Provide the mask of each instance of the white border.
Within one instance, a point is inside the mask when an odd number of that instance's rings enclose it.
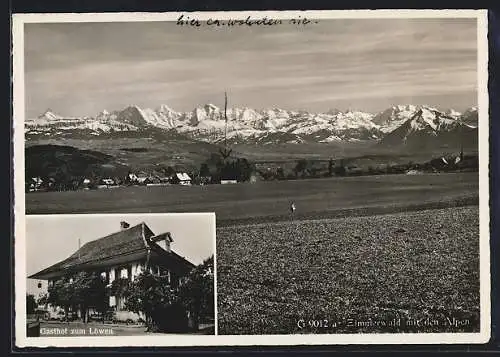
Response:
[[[404,18],[478,18],[478,88],[479,126],[479,165],[480,249],[480,304],[481,314],[480,321],[481,333],[369,334],[269,335],[166,336],[86,337],[26,337],[26,315],[24,299],[25,290],[26,264],[15,264],[15,296],[17,296],[15,303],[16,347],[118,347],[135,346],[139,347],[164,346],[214,346],[291,345],[402,344],[466,344],[487,343],[490,338],[491,328],[489,218],[489,161],[488,146],[489,128],[487,83],[488,79],[487,14],[487,10],[339,10],[337,11],[277,11],[239,12],[136,13],[42,14],[13,14],[13,85],[14,143],[15,225],[15,262],[24,262],[26,253],[24,248],[25,232],[24,154],[24,23],[87,22],[129,22],[152,21],[175,21],[181,14],[202,20],[213,18],[223,19],[252,17],[257,18],[265,16],[284,19],[300,16],[317,19]],[[216,271],[216,253],[214,259],[214,270]]]

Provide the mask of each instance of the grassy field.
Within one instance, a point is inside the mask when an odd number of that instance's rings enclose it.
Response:
[[[159,165],[187,168],[196,168],[210,156],[210,154],[218,152],[218,147],[212,144],[177,138],[171,141],[168,137],[163,140],[148,138],[115,138],[111,139],[93,138],[80,139],[62,138],[56,138],[30,141],[27,146],[48,144],[72,146],[80,149],[93,150],[101,152],[114,157],[116,162],[128,166],[133,169],[149,169],[157,167]]]
[[[361,332],[477,332],[479,318],[478,173],[442,173],[417,175],[392,175],[264,182],[249,184],[195,186],[135,187],[82,191],[31,193],[26,195],[26,213],[74,213],[217,212],[217,268],[219,332],[225,334],[332,333]],[[292,221],[287,211],[292,200],[297,204],[297,211]]]
[[[373,216],[317,220],[307,220],[225,227],[219,227],[217,234],[217,266],[219,334],[350,333],[387,332],[477,332],[479,328],[479,299],[478,208],[473,206]]]
[[[251,223],[288,219],[288,208],[292,200],[297,204],[296,216],[300,219],[314,217],[336,217],[382,213],[429,208],[440,208],[478,203],[478,173],[443,173],[443,174],[407,175],[389,175],[284,181],[262,182],[231,185],[184,186],[126,187],[90,191],[38,192],[26,194],[26,213],[31,214],[62,213],[106,213],[185,212],[216,212],[218,224]]]
[[[170,136],[165,134],[148,137],[113,137],[105,138],[92,136],[84,138],[45,137],[28,139],[26,146],[51,144],[70,146],[82,149],[99,151],[105,154],[113,156],[117,162],[137,170],[142,169],[149,170],[161,165],[171,166],[189,170],[197,168],[212,154],[219,153],[220,145],[192,140],[178,135]],[[427,149],[409,150],[403,147],[397,149],[380,147],[373,141],[363,141],[359,142],[333,143],[274,144],[270,145],[254,144],[239,144],[232,147],[235,157],[244,157],[259,165],[282,166],[295,165],[298,159],[327,162],[330,158],[337,159],[344,158],[347,162],[366,167],[379,165],[425,162],[433,158],[449,154],[458,154],[459,147],[436,147]],[[477,154],[477,146],[465,148],[465,154]]]

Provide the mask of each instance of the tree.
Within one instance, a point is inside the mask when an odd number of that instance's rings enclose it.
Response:
[[[333,159],[329,159],[328,168],[328,175],[331,176],[333,175],[334,171],[334,167],[335,165]]]
[[[243,158],[238,158],[236,161],[235,166],[236,176],[237,180],[242,182],[249,181],[251,176],[255,170],[255,169],[254,165],[250,163],[247,159]]]
[[[103,312],[107,309],[106,290],[106,283],[102,277],[97,272],[87,272],[83,271],[75,274],[70,274],[56,281],[53,285],[49,286],[48,293],[47,302],[52,305],[62,307],[65,311],[67,317],[69,308],[73,308],[80,307],[84,319],[84,323],[88,321],[88,307],[94,307],[97,311]]]
[[[341,176],[346,176],[347,172],[346,170],[344,158],[340,160],[340,165],[336,168],[335,173],[336,175]]]
[[[179,288],[179,297],[182,303],[190,313],[193,328],[197,330],[199,325],[200,321],[211,321],[214,317],[214,268],[213,255],[202,263],[193,269]]]
[[[39,297],[37,301],[37,304],[43,306],[47,305],[48,301],[48,294],[46,293],[40,296]]]
[[[210,170],[207,163],[202,163],[200,167],[200,171],[199,174],[201,177],[206,177],[210,176]]]
[[[34,314],[37,307],[37,302],[36,304],[35,296],[32,294],[26,294],[26,308],[27,314]]]
[[[84,322],[88,322],[88,308],[91,307],[95,308],[98,312],[103,313],[107,310],[108,307],[106,289],[106,281],[98,272],[80,272],[75,275],[73,283],[74,289],[74,304],[78,303],[81,309],[82,315],[83,313]]]
[[[307,160],[305,159],[302,159],[298,160],[294,170],[297,177],[300,173],[303,177],[304,176],[306,168],[307,168],[308,164]]]
[[[284,170],[282,167],[278,167],[276,171],[276,176],[278,180],[283,180],[285,179],[285,175]]]
[[[174,175],[176,171],[172,166],[168,166],[165,171],[165,174],[168,176]]]
[[[245,158],[224,159],[220,154],[213,153],[207,161],[200,166],[200,176],[211,176],[214,181],[219,181],[222,179],[227,179],[236,180],[240,182],[249,181],[256,169],[254,164],[249,161]],[[212,167],[214,169],[212,173],[210,169]]]
[[[167,276],[157,276],[152,274],[146,270],[136,277],[134,281],[129,284],[127,290],[124,295],[126,297],[125,308],[130,311],[138,313],[144,313],[146,317],[146,323],[148,330],[153,331],[157,330],[166,332],[168,331],[172,332],[187,327],[187,321],[182,321],[185,317],[185,311],[179,308],[177,292],[171,285]]]
[[[131,283],[129,279],[120,277],[116,279],[112,282],[110,291],[111,295],[120,296],[124,296],[128,291],[130,283]]]
[[[69,276],[66,276],[56,281],[48,287],[48,295],[47,302],[54,306],[58,306],[64,309],[66,316],[72,303],[72,296],[73,294]]]

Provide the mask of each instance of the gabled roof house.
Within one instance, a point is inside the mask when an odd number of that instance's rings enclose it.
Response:
[[[177,172],[172,178],[172,183],[176,184],[185,185],[191,185],[191,178],[187,173],[183,172]]]
[[[144,270],[148,270],[154,274],[168,276],[172,285],[176,286],[194,267],[192,263],[172,251],[170,246],[173,241],[171,234],[168,232],[156,234],[143,222],[131,227],[125,222],[121,222],[121,230],[87,243],[67,258],[28,277],[34,279],[48,280],[49,286],[62,277],[81,271],[98,271],[111,284],[115,279],[123,278],[132,280]],[[120,297],[111,297],[110,298],[110,306],[116,306],[117,310],[123,309],[124,301],[120,301]]]

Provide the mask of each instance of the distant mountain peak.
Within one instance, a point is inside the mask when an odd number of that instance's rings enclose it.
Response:
[[[418,109],[413,112],[409,118],[390,132],[381,140],[380,145],[387,146],[396,146],[403,145],[414,148],[423,147],[430,145],[434,147],[443,145],[446,146],[458,147],[465,142],[470,146],[474,146],[477,140],[473,138],[478,132],[474,133],[475,127],[466,123],[463,119],[463,115],[454,111],[441,111],[433,107],[427,106],[418,106]],[[464,133],[471,133],[472,135],[463,137]]]
[[[219,107],[214,104],[210,103],[208,103],[203,106],[203,107],[209,110],[219,110]]]
[[[333,108],[325,112],[325,114],[332,115],[336,115],[342,113],[339,109]]]
[[[166,104],[162,104],[158,107],[157,111],[167,113],[178,113]]]
[[[38,119],[55,120],[61,119],[62,118],[61,116],[56,114],[49,108],[44,112],[44,113],[38,116]]]
[[[216,143],[224,139],[227,131],[227,139],[234,143],[253,143],[257,144],[280,143],[325,142],[378,140],[388,136],[401,127],[406,128],[399,138],[406,138],[410,131],[421,132],[432,135],[442,130],[446,131],[458,123],[459,112],[449,110],[445,112],[426,105],[394,105],[379,113],[375,114],[349,109],[343,112],[334,108],[322,113],[315,113],[304,110],[287,110],[280,108],[257,110],[246,106],[228,108],[227,115],[229,120],[227,126],[224,119],[224,109],[210,103],[197,106],[189,112],[177,112],[167,105],[162,103],[157,109],[142,108],[137,105],[130,105],[122,109],[109,112],[105,110],[92,117],[66,118],[55,114],[49,109],[40,116],[42,120],[26,121],[25,133],[36,135],[89,135],[99,136],[104,133],[116,135],[150,135],[151,130],[170,131],[195,140]],[[472,108],[461,116],[463,122],[471,127],[477,124],[477,111]]]
[[[450,108],[445,111],[445,114],[452,116],[460,116],[461,114],[461,113],[457,111],[452,108]]]

